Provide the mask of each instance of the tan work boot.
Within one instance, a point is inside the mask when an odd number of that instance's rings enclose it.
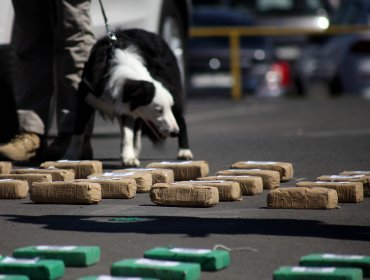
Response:
[[[40,146],[40,138],[37,134],[28,132],[23,132],[18,134],[6,144],[0,146],[0,158],[2,159],[14,161],[27,161],[32,157],[36,155],[36,151]]]

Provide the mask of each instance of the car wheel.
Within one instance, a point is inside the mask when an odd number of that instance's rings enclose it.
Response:
[[[161,18],[160,23],[160,28],[159,30],[160,34],[164,39],[172,50],[177,60],[180,70],[183,87],[186,76],[186,38],[185,25],[178,7],[175,3],[175,0],[164,0]]]

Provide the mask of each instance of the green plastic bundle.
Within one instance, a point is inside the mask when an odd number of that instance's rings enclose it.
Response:
[[[84,267],[89,266],[96,263],[100,261],[100,248],[96,246],[30,246],[19,248],[13,251],[13,256],[19,258],[32,258],[49,259],[62,260],[67,267]]]
[[[355,268],[346,268],[324,267],[312,267],[294,266],[296,267],[283,266],[274,272],[273,279],[276,280],[329,280],[363,280],[363,275],[361,269]]]
[[[32,280],[50,280],[57,279],[63,276],[65,271],[65,267],[63,261],[57,260],[41,260],[37,258],[35,259],[19,259],[11,257],[0,257],[0,274],[11,274],[24,275],[28,276]]]
[[[170,261],[155,260],[143,258],[138,259],[127,259],[116,262],[112,265],[111,270],[111,274],[114,276],[130,276],[149,277],[158,278],[162,280],[195,280],[200,278],[200,265],[196,263],[186,263]]]
[[[80,280],[160,280],[156,278],[151,278],[133,277],[127,277],[113,276],[105,275],[101,275],[99,276],[88,276],[80,278],[77,279]]]
[[[230,265],[230,255],[228,251],[224,250],[193,249],[183,248],[157,247],[144,252],[144,258],[176,261],[185,262],[198,263],[201,265],[201,269],[207,271],[215,271],[223,269]]]
[[[320,267],[325,266],[346,267],[361,268],[363,272],[364,277],[370,277],[370,256],[353,255],[331,254],[309,254],[311,255],[303,256],[300,260],[300,265],[307,266],[311,266]]]

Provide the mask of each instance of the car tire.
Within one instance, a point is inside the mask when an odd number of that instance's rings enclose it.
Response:
[[[178,0],[164,0],[163,5],[162,12],[160,22],[159,33],[164,39],[172,50],[177,60],[180,70],[182,82],[183,87],[184,87],[182,99],[185,100],[185,87],[187,63],[186,62],[187,58],[186,45],[187,38],[186,31],[186,24],[184,21],[178,6],[175,1]]]

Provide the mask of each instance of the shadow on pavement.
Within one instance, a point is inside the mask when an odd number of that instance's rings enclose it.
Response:
[[[370,237],[370,227],[366,226],[328,224],[313,220],[283,219],[253,219],[231,218],[205,218],[170,216],[138,216],[137,218],[121,216],[82,216],[60,215],[28,216],[22,215],[2,215],[10,221],[19,223],[44,225],[44,229],[55,230],[104,233],[132,233],[155,234],[185,234],[191,237],[206,237],[211,234],[225,234],[229,235],[246,234],[272,235],[279,236],[291,236],[312,237],[333,239],[350,240],[368,241]],[[122,220],[127,222],[111,221],[115,218],[123,218]]]

